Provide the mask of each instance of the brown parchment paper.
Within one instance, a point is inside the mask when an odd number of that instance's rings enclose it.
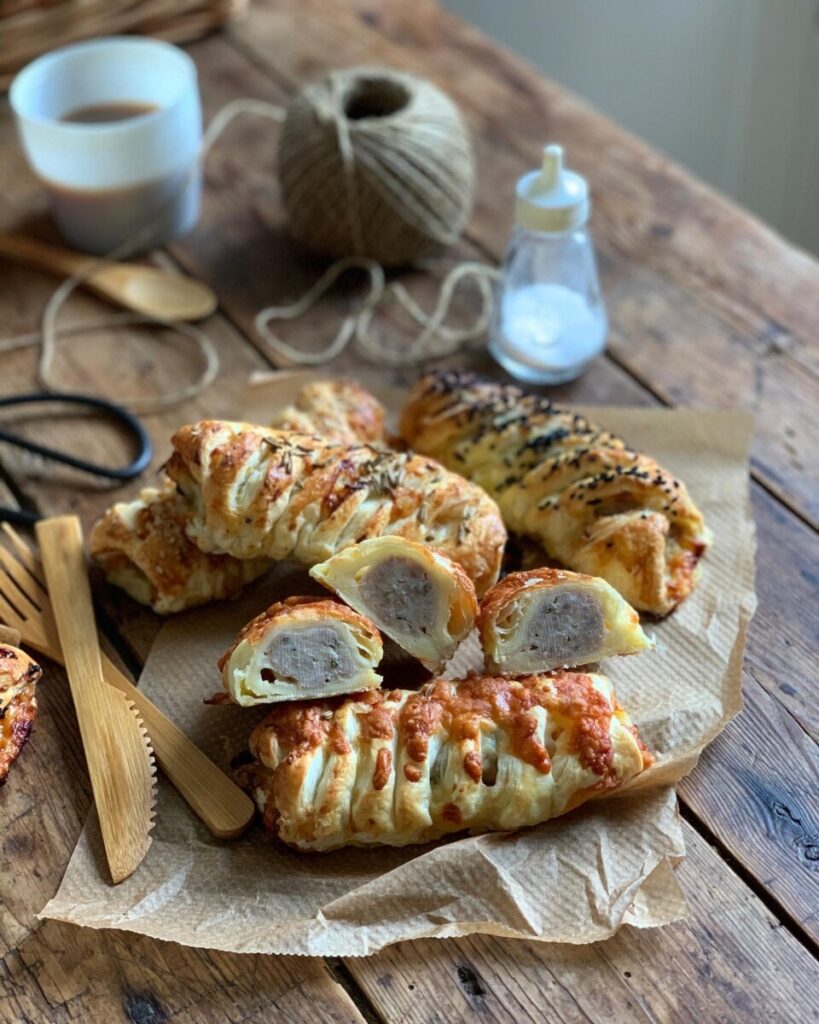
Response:
[[[137,873],[117,887],[109,884],[96,814],[90,815],[59,890],[41,915],[97,928],[118,928],[191,945],[232,951],[321,955],[366,955],[402,939],[486,934],[582,944],[608,937],[623,924],[655,927],[686,915],[685,901],[671,868],[685,854],[673,783],[692,769],[701,750],[741,708],[741,664],[745,630],[754,608],[753,575],[754,529],[749,509],[747,455],[751,426],[748,416],[690,410],[594,409],[593,416],[684,478],[715,536],[698,589],[668,620],[646,626],[657,639],[656,651],[603,663],[620,697],[658,758],[655,767],[635,781],[634,791],[587,805],[567,816],[518,833],[459,838],[427,846],[344,850],[328,854],[301,854],[279,846],[255,826],[238,842],[215,841],[167,782],[161,781],[153,843]],[[199,609],[171,619],[161,630],[139,684],[215,761],[227,768],[264,710],[204,706],[201,700],[220,688],[215,662],[240,626],[275,598],[316,589],[302,569],[283,564],[235,602]],[[301,381],[289,379],[254,387],[244,418],[265,422],[282,396],[288,401]],[[456,655],[450,673],[474,664],[477,647],[473,636]]]

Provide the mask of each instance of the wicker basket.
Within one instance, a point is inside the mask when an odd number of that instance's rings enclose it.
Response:
[[[6,90],[18,70],[38,55],[62,45],[91,37],[129,33],[148,35],[174,42],[190,41],[208,33],[244,10],[250,0],[0,0],[0,90]]]

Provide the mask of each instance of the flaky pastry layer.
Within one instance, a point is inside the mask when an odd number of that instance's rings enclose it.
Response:
[[[0,785],[5,783],[12,765],[27,742],[37,713],[36,686],[42,674],[40,667],[22,650],[7,644],[0,644]]]
[[[380,402],[358,383],[344,378],[331,380],[310,382],[301,388],[294,403],[281,411],[272,419],[270,426],[276,429],[314,434],[340,444],[369,443],[386,443],[385,424],[385,411]]]
[[[249,746],[256,760],[254,795],[267,828],[285,842],[301,849],[323,851],[346,845],[404,845],[429,841],[453,832],[507,830],[536,824],[568,811],[589,799],[612,793],[652,761],[623,710],[617,704],[610,681],[601,675],[562,672],[513,680],[479,675],[462,681],[436,680],[417,691],[374,691],[338,702],[317,701],[283,705],[272,712],[253,732]]]
[[[506,534],[497,506],[482,489],[427,458],[365,445],[337,445],[316,437],[224,421],[205,421],[181,429],[173,436],[174,453],[165,468],[194,509],[186,529],[189,537],[203,550],[242,558],[295,559],[309,566],[322,562],[338,551],[373,536],[396,535],[430,545],[461,565],[481,595],[497,578]]]
[[[647,456],[627,448],[623,441],[577,414],[552,405],[547,399],[467,373],[449,372],[426,375],[416,384],[402,413],[400,431],[408,443],[479,484],[497,501],[508,528],[542,542],[547,554],[570,569],[607,579],[634,608],[664,616],[694,588],[698,563],[710,539],[701,514],[691,500],[683,483]]]
[[[131,597],[160,614],[174,613],[212,601],[234,597],[248,583],[262,574],[270,567],[270,560],[263,558],[241,560],[222,554],[202,551],[186,534],[191,507],[172,482],[168,481],[162,489],[145,488],[133,502],[115,504],[95,523],[89,538],[89,553],[102,568],[109,582],[124,589]]]

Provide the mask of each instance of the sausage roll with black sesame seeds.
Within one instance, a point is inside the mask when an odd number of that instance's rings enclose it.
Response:
[[[0,642],[0,786],[5,783],[11,767],[28,740],[37,711],[36,686],[42,674],[40,667],[24,652],[16,647]]]
[[[340,445],[314,436],[231,422],[207,421],[180,429],[171,440],[175,450],[165,469],[192,507],[186,533],[201,550],[246,559],[294,559],[310,567],[351,545],[374,536],[395,535],[430,545],[461,565],[481,595],[497,580],[506,534],[497,505],[481,488],[425,457],[374,447],[368,444]]]
[[[485,595],[480,608],[480,633],[487,671],[507,675],[518,675],[589,664],[610,656],[636,653],[651,647],[652,643],[641,628],[637,612],[603,579],[551,568],[509,573]]]
[[[309,597],[292,597],[272,605],[243,628],[232,645],[219,661],[225,691],[235,703],[245,706],[364,691],[380,686],[382,680],[376,669],[383,655],[382,641],[378,629],[368,619],[334,600]]]
[[[612,793],[653,761],[615,697],[610,681],[602,675],[563,672],[512,679],[479,675],[460,681],[437,679],[417,691],[377,690],[338,702],[312,701],[277,707],[252,733],[249,746],[255,762],[248,779],[266,827],[284,842],[304,850],[325,851],[348,845],[407,845],[434,840],[451,833],[517,829],[536,824],[566,812],[591,799]]]
[[[310,382],[301,388],[294,403],[284,409],[275,416],[270,425],[277,429],[314,434],[339,443],[385,443],[385,411],[380,402],[360,385],[353,381],[344,379]]]
[[[401,415],[400,432],[410,445],[479,484],[497,501],[509,530],[539,540],[548,555],[570,569],[607,579],[636,609],[665,616],[694,588],[700,559],[711,539],[701,514],[688,495],[684,484],[646,455],[628,449],[623,441],[578,415],[556,407],[543,397],[527,395],[517,387],[486,381],[470,373],[444,372],[427,375],[417,383]]]
[[[417,658],[432,672],[440,671],[475,624],[478,607],[474,586],[462,568],[445,556],[424,545],[395,535],[370,539],[345,549],[310,570],[310,575],[335,593],[351,607],[368,617],[405,651]]]
[[[101,567],[109,582],[121,588],[137,601],[150,607],[158,614],[176,613],[201,604],[236,596],[246,584],[263,574],[272,564],[268,558],[239,560],[224,554],[203,552],[188,537],[186,532],[191,510],[187,502],[169,480],[163,489],[146,488],[135,501],[115,504],[94,526],[89,537],[89,553]]]

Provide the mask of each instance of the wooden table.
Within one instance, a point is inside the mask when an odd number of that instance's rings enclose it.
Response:
[[[819,925],[819,808],[816,680],[819,487],[819,265],[729,202],[430,2],[267,1],[228,31],[192,46],[208,115],[236,96],[254,96],[283,104],[302,82],[332,66],[372,61],[421,72],[440,84],[462,106],[474,135],[479,171],[478,206],[457,254],[498,261],[509,229],[513,181],[536,163],[543,140],[560,140],[593,187],[595,234],[612,325],[609,352],[560,396],[582,402],[741,408],[756,414],[751,496],[759,534],[758,583],[760,607],[750,631],[745,666],[745,710],[706,752],[696,770],[679,787],[688,855],[678,874],[692,906],[689,920],[657,931],[626,928],[608,942],[580,948],[486,938],[401,944],[366,959],[337,960],[227,955],[36,920],[35,914],[55,891],[89,807],[89,786],[65,678],[48,665],[36,732],[0,797],[3,911],[0,920],[0,1017],[4,1021],[300,1021],[524,1021],[717,1021],[756,1022],[817,1020],[819,993],[815,955]],[[270,365],[251,323],[258,307],[291,298],[316,275],[316,267],[293,259],[273,178],[276,131],[250,118],[233,125],[208,162],[206,203],[200,228],[164,256],[214,285],[222,305],[206,326],[223,359],[220,382],[197,400],[147,419],[161,463],[172,428],[205,415],[232,415],[249,372]],[[151,393],[171,376],[190,377],[183,347],[137,332],[65,343],[59,360],[64,387],[112,394]],[[111,491],[30,464],[3,450],[2,486],[14,499],[48,512],[78,511],[87,526],[112,499]],[[0,228],[30,216],[42,231],[44,199],[22,160],[6,108],[0,121]],[[136,674],[158,626],[155,619],[118,594],[100,592],[105,632],[125,664]],[[34,328],[54,282],[34,272],[1,264],[2,334]],[[124,451],[95,424],[73,417],[30,426],[31,434],[115,461]],[[0,391],[11,393],[33,388],[34,354],[0,355]],[[326,338],[350,297],[342,293],[326,300],[299,328],[299,340]],[[350,352],[332,366],[372,383],[384,374]],[[457,360],[494,372],[480,346]],[[93,300],[78,297],[67,317],[100,311]],[[411,273],[408,284],[429,302],[432,285]],[[405,332],[407,325],[391,317],[384,329]],[[392,383],[407,383],[409,375],[389,374]]]

